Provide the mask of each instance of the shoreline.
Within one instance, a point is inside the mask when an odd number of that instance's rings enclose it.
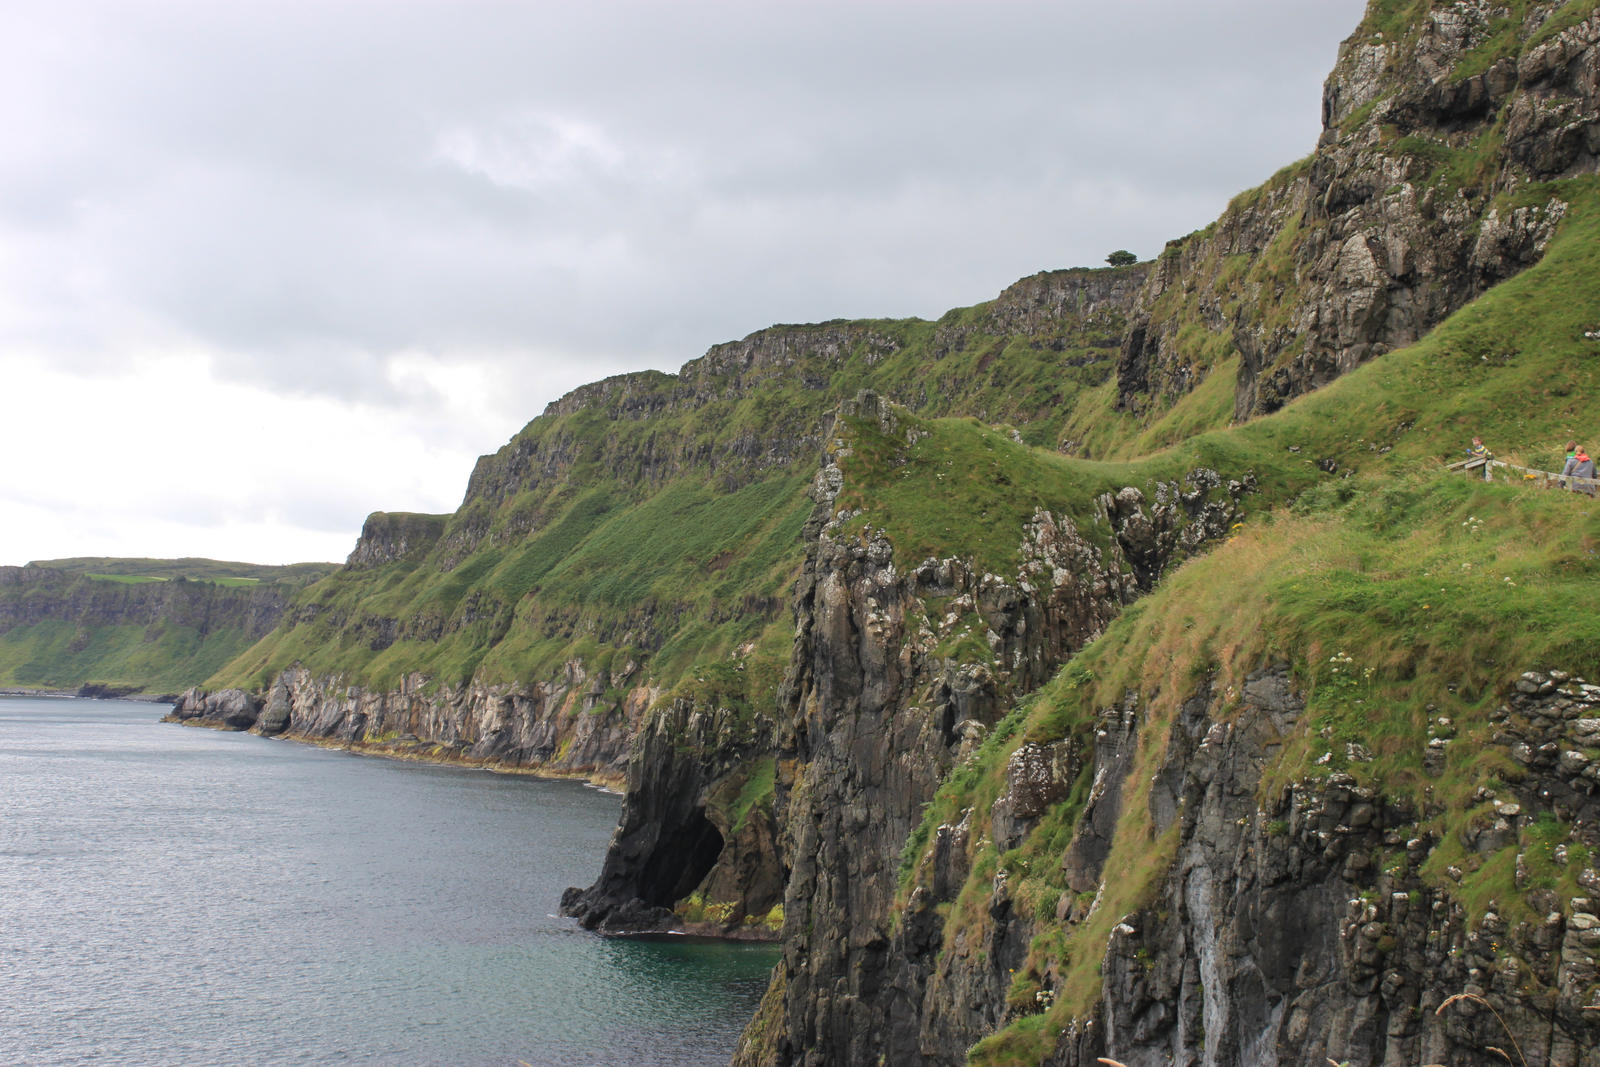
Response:
[[[625,776],[572,771],[553,771],[542,768],[513,765],[490,759],[474,759],[461,756],[448,746],[434,742],[352,742],[292,733],[265,735],[254,729],[238,730],[217,722],[198,718],[181,719],[168,715],[159,720],[164,723],[236,733],[248,733],[268,741],[284,741],[353,754],[358,756],[437,766],[449,766],[549,781],[577,781],[590,788],[619,797],[624,796]],[[731,930],[716,924],[690,922],[669,929],[592,931],[605,938],[719,943],[756,943],[778,945],[782,939],[777,932],[762,927],[746,926]]]
[[[267,735],[254,729],[242,730],[198,718],[178,719],[169,714],[161,718],[160,722],[237,733],[249,733],[268,741],[287,741],[330,750],[346,751],[356,755],[402,762],[480,770],[490,773],[555,781],[579,781],[592,788],[618,796],[624,795],[625,775],[596,772],[565,771],[511,764],[495,759],[478,759],[462,756],[445,744],[438,742],[381,742],[345,741],[294,733]]]
[[[149,704],[176,704],[179,694],[156,694],[144,692],[133,692],[119,693],[112,687],[87,684],[77,689],[39,689],[23,687],[0,687],[0,697],[20,697],[54,699],[75,699],[120,700]]]

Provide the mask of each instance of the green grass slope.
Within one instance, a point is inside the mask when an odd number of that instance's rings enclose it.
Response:
[[[293,662],[379,690],[395,687],[402,676],[417,671],[436,683],[531,684],[557,674],[568,659],[580,658],[598,670],[652,657],[666,675],[677,676],[696,658],[722,659],[741,645],[760,640],[782,611],[782,595],[799,558],[801,525],[810,507],[800,475],[783,471],[725,495],[702,479],[685,478],[634,501],[616,483],[590,486],[575,494],[537,531],[508,544],[488,543],[449,570],[437,566],[437,557],[388,564],[370,571],[342,571],[307,591],[296,605],[300,621],[264,639],[214,680],[259,687]]]
[[[83,627],[70,620],[50,620],[0,633],[0,686],[58,691],[77,690],[89,684],[109,692],[173,694],[199,683],[254,642],[246,630],[235,626],[203,630],[195,626],[122,624]]]

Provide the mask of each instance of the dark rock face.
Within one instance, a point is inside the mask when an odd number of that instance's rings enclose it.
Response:
[[[1155,502],[1147,514],[1145,495],[1133,486],[1102,497],[1098,504],[1111,523],[1119,546],[1132,571],[1140,592],[1148,592],[1177,553],[1192,553],[1206,543],[1225,537],[1239,499],[1256,488],[1253,476],[1228,482],[1225,498],[1211,492],[1221,486],[1221,478],[1212,470],[1201,468],[1190,472],[1183,480],[1160,483],[1155,487]]]
[[[1586,897],[1563,902],[1550,892],[1519,883],[1539,920],[1511,924],[1492,911],[1473,924],[1460,904],[1415,873],[1439,843],[1417,827],[1425,812],[1386,798],[1343,774],[1290,788],[1260,809],[1257,789],[1273,743],[1296,719],[1298,704],[1280,667],[1256,675],[1239,714],[1214,721],[1212,693],[1197,691],[1174,727],[1162,775],[1178,792],[1179,849],[1155,902],[1119,922],[1105,950],[1103,994],[1091,1018],[1064,1035],[1049,1064],[1086,1067],[1103,1055],[1131,1065],[1269,1063],[1307,1067],[1334,1062],[1402,1064],[1494,1062],[1483,1049],[1517,1044],[1527,1063],[1600,1065],[1600,1018],[1584,1008],[1600,975],[1600,902]],[[1468,830],[1468,845],[1485,853],[1505,847],[1544,814],[1572,821],[1576,847],[1600,846],[1595,763],[1582,753],[1600,734],[1600,689],[1555,672],[1523,675],[1498,716],[1504,727],[1494,742],[1531,773]],[[1455,992],[1488,1000],[1506,1026],[1478,1000],[1466,999],[1439,1010]],[[1600,890],[1600,873],[1586,871],[1581,879]],[[1127,707],[1107,712],[1120,721]]]
[[[784,955],[772,988],[781,1018],[759,1042],[748,1041],[736,1063],[928,1063],[944,1049],[965,1047],[995,1025],[1004,1005],[1007,970],[1026,952],[1028,927],[1013,920],[1003,894],[994,903],[995,924],[984,931],[983,974],[958,973],[932,958],[939,945],[938,890],[919,890],[897,931],[891,917],[903,845],[939,781],[1019,696],[1043,683],[1140,591],[1140,580],[1122,542],[1139,544],[1152,579],[1182,550],[1226,529],[1234,504],[1213,473],[1198,471],[1166,488],[1159,520],[1142,511],[1143,495],[1127,491],[1101,503],[1101,520],[1125,534],[1103,553],[1085,542],[1072,519],[1040,511],[1021,533],[1024,561],[1017,575],[973,574],[960,560],[929,560],[902,570],[888,541],[872,531],[855,531],[831,510],[843,476],[829,465],[812,488],[820,506],[807,532],[812,544],[796,592],[797,642],[780,696],[779,785],[783,856],[790,872],[784,903]],[[1073,780],[1084,756],[1068,747],[1027,753],[1018,762],[991,832],[1014,837],[1025,830]],[[979,615],[993,659],[979,663],[951,663],[933,652],[970,611]],[[964,880],[954,840],[975,831],[966,826],[940,828],[933,845],[950,859],[939,885],[952,896]],[[942,622],[924,608],[934,598],[951,605]],[[1142,513],[1149,539],[1131,529],[1134,515]]]
[[[776,933],[756,924],[783,900],[784,872],[779,864],[771,809],[751,810],[741,824],[730,823],[724,806],[714,803],[715,795],[753,762],[771,752],[771,717],[745,721],[726,709],[704,708],[680,699],[649,718],[629,763],[624,811],[599,878],[589,889],[569,889],[561,901],[562,913],[578,917],[583,926],[607,932],[644,932],[684,927],[672,906],[697,890],[726,908],[719,921],[701,926],[703,932],[770,938]]]
[[[1456,66],[1497,31],[1498,8],[1465,0],[1430,11],[1413,48],[1378,38],[1351,37],[1324,91],[1324,135],[1309,163],[1238,202],[1207,232],[1170,245],[1147,284],[1123,344],[1118,366],[1119,406],[1127,411],[1170,402],[1198,384],[1206,371],[1178,340],[1182,323],[1161,298],[1178,289],[1205,329],[1230,335],[1241,357],[1234,404],[1237,419],[1270,411],[1381,353],[1410,343],[1486,289],[1537,261],[1566,206],[1559,198],[1503,210],[1489,203],[1496,194],[1527,184],[1597,172],[1600,163],[1600,16],[1594,16],[1532,48],[1518,60],[1502,60],[1480,74],[1458,79]],[[1239,290],[1219,265],[1234,256],[1256,261],[1275,256],[1284,261],[1270,280],[1252,280]],[[1441,157],[1484,149],[1490,155],[1461,185],[1433,180]],[[1528,40],[1561,5],[1539,4],[1522,32]]]

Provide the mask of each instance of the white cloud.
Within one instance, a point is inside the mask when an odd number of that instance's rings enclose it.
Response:
[[[133,357],[124,368],[89,377],[55,371],[37,360],[8,359],[8,391],[38,401],[17,405],[0,424],[0,452],[9,458],[0,471],[0,499],[11,518],[0,529],[0,559],[14,560],[84,554],[135,555],[197,554],[275,562],[344,557],[366,512],[379,509],[445,511],[457,503],[474,455],[459,439],[438,447],[439,423],[451,428],[462,407],[422,363],[402,361],[393,372],[401,382],[420,382],[447,402],[414,416],[317,397],[279,395],[251,385],[217,381],[202,354]],[[510,430],[503,415],[484,429],[499,437]],[[470,418],[489,417],[482,405],[468,404]]]

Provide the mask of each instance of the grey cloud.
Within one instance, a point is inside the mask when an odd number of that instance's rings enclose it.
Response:
[[[283,388],[410,407],[428,398],[386,385],[384,361],[396,351],[471,352],[525,376],[534,350],[619,366],[675,366],[713,344],[769,323],[861,315],[927,315],[988,298],[1014,278],[1048,267],[1097,262],[1114,246],[1154,255],[1163,241],[1207,222],[1229,196],[1312,148],[1318,84],[1363,6],[1358,0],[1240,0],[1218,4],[904,3],[635,3],[594,4],[95,4],[35,10],[24,37],[0,48],[34,87],[27,104],[0,105],[19,137],[0,159],[0,228],[39,253],[32,271],[4,262],[0,282],[31,297],[32,313],[0,321],[0,341],[44,340],[114,359],[130,330],[207,345],[226,374]]]

